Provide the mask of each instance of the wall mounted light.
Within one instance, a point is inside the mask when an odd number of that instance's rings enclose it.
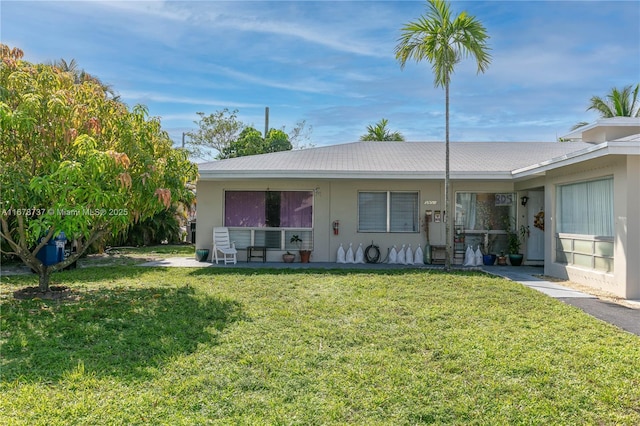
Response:
[[[527,202],[528,202],[529,198],[528,196],[524,196],[520,198],[521,200],[521,204],[522,206],[526,206]]]

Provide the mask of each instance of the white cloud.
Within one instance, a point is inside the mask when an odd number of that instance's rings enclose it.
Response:
[[[151,102],[179,104],[188,104],[196,106],[200,105],[224,107],[235,108],[249,107],[251,108],[259,106],[258,104],[219,100],[215,99],[208,99],[168,95],[160,93],[133,91],[122,91],[118,93],[126,102],[141,103]]]

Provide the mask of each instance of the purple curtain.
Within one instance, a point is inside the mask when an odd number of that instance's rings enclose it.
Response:
[[[310,191],[281,191],[280,218],[280,226],[291,228],[312,228],[313,204],[313,193]]]
[[[268,199],[265,191],[225,191],[225,226],[234,227],[266,227],[267,217],[267,200],[271,204],[270,208],[279,208],[279,224],[273,223],[269,226],[288,228],[311,228],[313,213],[313,191],[284,191],[273,193]]]
[[[232,227],[265,227],[265,191],[225,191],[225,226]]]

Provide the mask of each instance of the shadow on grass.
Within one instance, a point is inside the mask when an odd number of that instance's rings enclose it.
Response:
[[[148,273],[150,269],[146,268],[142,268],[135,265],[105,265],[101,266],[92,266],[68,270],[54,272],[51,276],[50,281],[50,285],[63,285],[68,286],[74,289],[76,283],[84,284],[90,282],[113,281],[138,277]],[[26,273],[24,274],[1,276],[1,283],[6,286],[18,288],[20,287],[38,285],[38,275],[34,273]]]
[[[1,378],[3,382],[18,381],[50,382],[60,380],[77,368],[97,376],[115,376],[121,379],[139,380],[149,377],[170,358],[195,352],[200,344],[211,345],[216,343],[217,336],[225,327],[242,317],[239,302],[219,299],[197,293],[190,287],[178,288],[158,288],[99,290],[80,294],[80,299],[71,303],[49,303],[39,300],[10,300],[3,304],[1,326],[2,344]]]

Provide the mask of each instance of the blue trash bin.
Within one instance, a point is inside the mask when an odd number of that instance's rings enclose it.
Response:
[[[47,244],[40,249],[36,256],[44,265],[49,266],[58,263],[58,256],[56,244],[55,240],[50,240]]]
[[[64,232],[60,232],[58,236],[49,240],[46,245],[42,247],[36,256],[44,265],[48,266],[53,265],[65,260],[65,255],[64,248],[66,244],[66,237]]]

